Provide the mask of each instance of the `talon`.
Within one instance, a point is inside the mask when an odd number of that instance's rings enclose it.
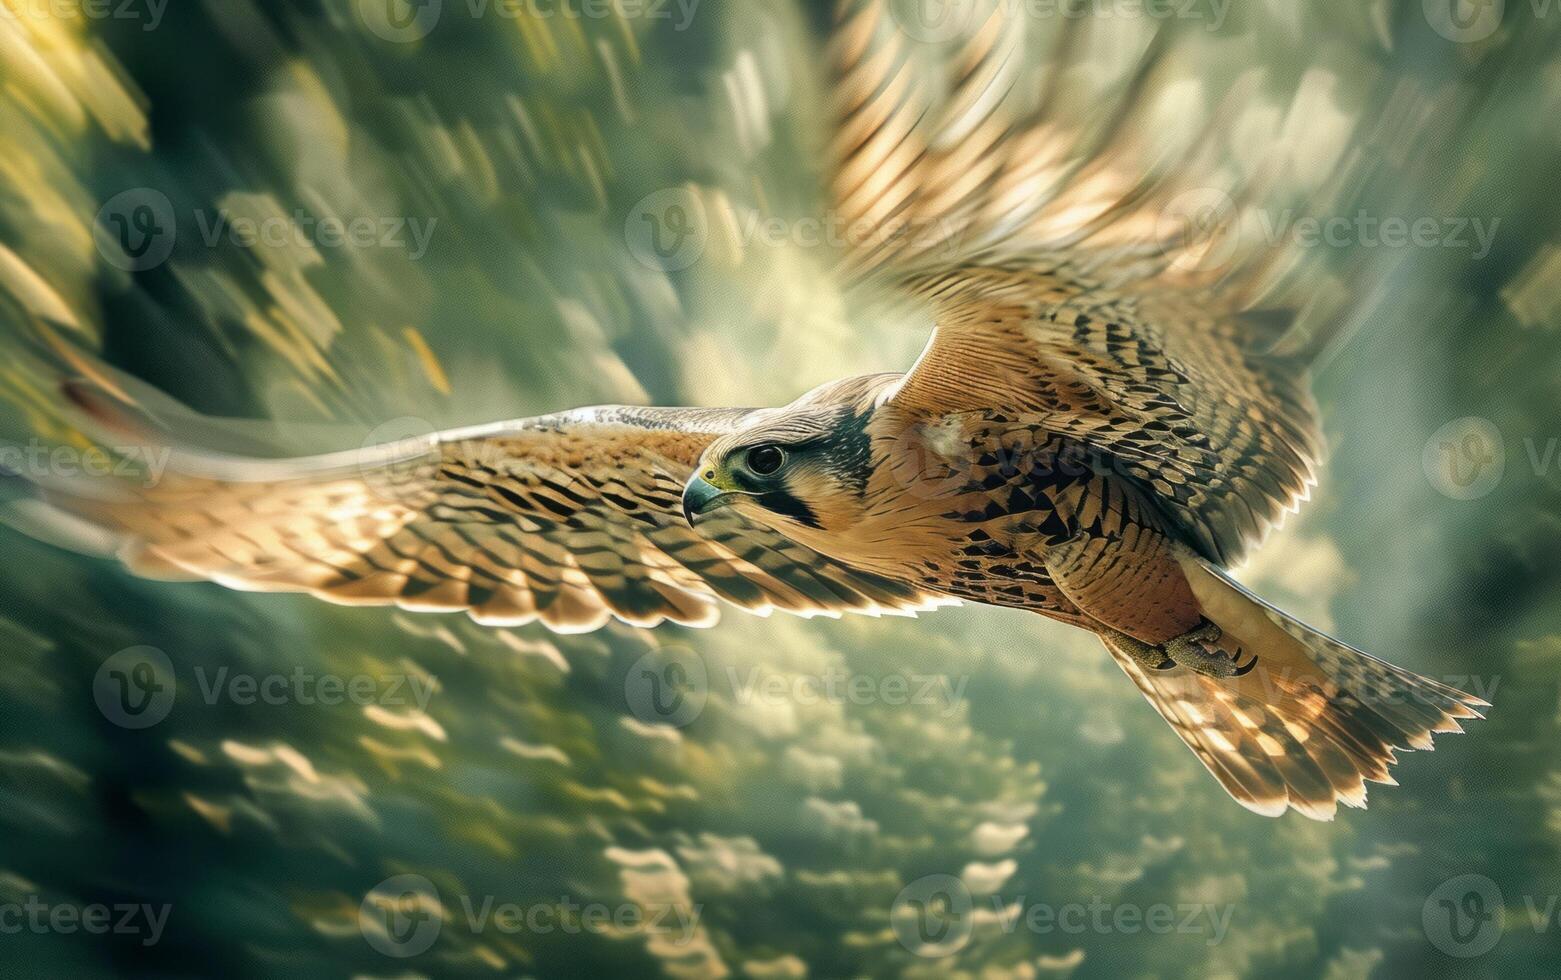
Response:
[[[1255,655],[1245,665],[1240,662],[1242,649],[1238,647],[1233,656],[1217,645],[1224,632],[1218,625],[1206,620],[1203,625],[1165,643],[1163,647],[1167,655],[1178,664],[1203,675],[1220,678],[1243,676],[1255,667],[1257,660]]]
[[[1250,659],[1244,666],[1239,663],[1242,653],[1242,649],[1238,648],[1234,657],[1237,666],[1232,676],[1237,677],[1243,677],[1250,673],[1255,667],[1258,661],[1257,655],[1253,654]]]
[[[1121,633],[1112,631],[1111,638],[1115,643],[1131,656],[1136,663],[1148,670],[1161,671],[1172,669],[1177,666],[1176,661],[1171,658],[1161,649]]]

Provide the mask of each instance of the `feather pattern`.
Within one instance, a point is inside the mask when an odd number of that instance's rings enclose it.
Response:
[[[536,620],[557,631],[591,631],[613,618],[644,628],[666,621],[703,627],[717,620],[717,599],[760,614],[777,609],[806,616],[915,611],[946,602],[925,591],[837,562],[730,512],[716,513],[693,529],[680,513],[681,488],[706,445],[750,417],[749,410],[653,409],[602,407],[442,434],[404,444],[298,460],[260,460],[179,447],[168,473],[151,488],[75,479],[40,489],[48,506],[115,535],[118,554],[134,571],[158,577],[205,578],[244,590],[306,592],[337,603],[396,606],[421,611],[467,611],[481,623],[516,625]],[[73,396],[104,425],[153,438],[130,407],[103,390],[77,385]]]

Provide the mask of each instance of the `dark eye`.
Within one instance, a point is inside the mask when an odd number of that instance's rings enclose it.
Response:
[[[784,465],[786,457],[785,451],[775,445],[761,445],[749,449],[746,454],[746,465],[749,470],[758,475],[765,476],[774,474]]]

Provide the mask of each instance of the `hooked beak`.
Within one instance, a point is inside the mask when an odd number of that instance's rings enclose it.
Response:
[[[730,494],[710,483],[697,473],[687,482],[682,495],[682,507],[685,518],[691,527],[695,522],[695,518],[730,502]]]

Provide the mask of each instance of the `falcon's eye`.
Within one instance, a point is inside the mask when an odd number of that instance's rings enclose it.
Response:
[[[748,450],[745,457],[745,462],[748,469],[757,475],[766,476],[774,474],[785,464],[786,454],[780,447],[772,445],[759,445]]]

